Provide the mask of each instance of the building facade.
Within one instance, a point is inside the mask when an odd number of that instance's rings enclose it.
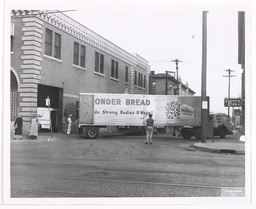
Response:
[[[59,132],[65,132],[66,117],[71,113],[73,121],[78,120],[79,102],[79,93],[125,93],[148,94],[149,90],[149,78],[150,68],[147,61],[138,55],[129,53],[62,13],[57,11],[19,10],[13,10],[11,16],[11,64],[10,68],[11,76],[11,120],[13,122],[18,112],[22,115],[24,123],[23,127],[23,131],[25,135],[29,133],[29,125],[32,115],[37,113],[37,107],[46,107],[46,98],[50,98],[50,108],[56,110],[52,118],[55,130]]]
[[[192,96],[196,93],[191,89],[189,87],[189,86],[182,83],[169,74],[167,73],[163,73],[155,74],[154,71],[151,71],[149,78],[149,94],[164,95],[179,95],[188,96]]]

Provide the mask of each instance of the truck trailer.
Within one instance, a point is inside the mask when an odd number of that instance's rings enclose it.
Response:
[[[120,127],[136,129],[134,127],[140,127],[144,128],[149,114],[152,114],[155,122],[154,127],[181,127],[181,134],[183,138],[188,139],[194,136],[198,139],[200,139],[201,121],[201,97],[195,96],[162,95],[125,94],[114,94],[92,93],[80,93],[79,110],[79,121],[78,126],[79,130],[79,134],[89,138],[97,138],[100,130],[109,126],[116,126],[118,131]],[[207,122],[207,137],[212,137],[214,133],[218,134],[222,137],[226,136],[231,129],[222,124],[222,121],[218,121],[221,123],[216,123],[216,119],[222,119],[222,117],[215,117],[211,116],[211,121]],[[207,103],[209,111],[209,97]],[[218,129],[220,131],[214,131],[214,129]]]

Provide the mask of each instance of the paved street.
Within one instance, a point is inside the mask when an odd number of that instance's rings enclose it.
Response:
[[[11,140],[11,197],[129,197],[204,197],[227,196],[244,196],[245,174],[245,156],[232,154],[219,154],[197,150],[189,145],[199,142],[196,139],[186,140],[166,134],[153,135],[153,145],[148,145],[144,144],[145,136],[123,136],[101,137],[93,140],[89,139],[84,139],[76,135],[67,136],[62,134],[55,133],[51,139],[49,133],[40,133],[38,140]],[[237,135],[226,137],[225,141],[234,142],[238,141]],[[216,142],[221,141],[217,137]]]

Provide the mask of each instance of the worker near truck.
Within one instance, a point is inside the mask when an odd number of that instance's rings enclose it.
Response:
[[[72,118],[71,120],[72,115],[69,115],[68,119],[67,120],[67,135],[71,134]]]
[[[149,144],[148,143],[152,144],[153,127],[154,121],[152,118],[152,114],[149,114],[149,117],[146,121],[146,140],[145,144]]]

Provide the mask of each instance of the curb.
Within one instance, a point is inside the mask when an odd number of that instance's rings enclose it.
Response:
[[[199,150],[211,152],[223,154],[232,154],[245,155],[245,153],[244,144],[232,143],[216,143],[212,144],[202,143],[195,143],[197,144],[192,144],[192,148],[193,147]]]

